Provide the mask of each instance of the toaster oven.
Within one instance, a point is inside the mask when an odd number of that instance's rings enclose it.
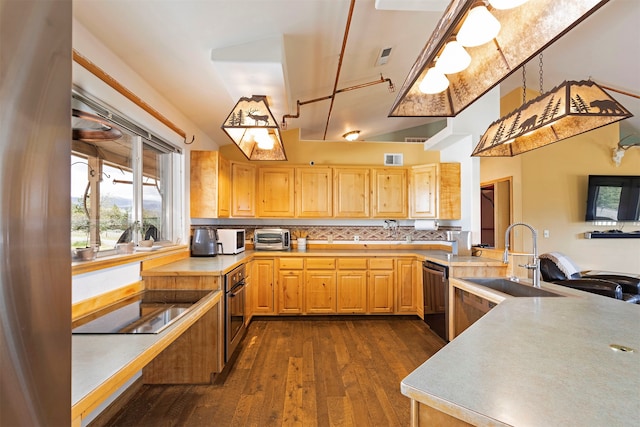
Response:
[[[289,230],[277,228],[271,229],[256,229],[254,232],[254,246],[255,250],[274,250],[285,251],[290,249],[290,234]]]

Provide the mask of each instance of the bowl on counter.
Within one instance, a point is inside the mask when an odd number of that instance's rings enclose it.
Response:
[[[149,248],[153,246],[154,242],[153,238],[148,240],[143,240],[139,241],[139,246]]]
[[[75,258],[82,261],[94,260],[96,258],[97,254],[97,250],[94,248],[86,247],[88,248],[79,248],[75,249],[74,254]]]

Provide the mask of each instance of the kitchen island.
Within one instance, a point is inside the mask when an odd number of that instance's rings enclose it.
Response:
[[[412,425],[547,426],[574,426],[637,425],[640,414],[640,328],[640,306],[543,282],[543,288],[565,294],[562,298],[507,298],[404,379],[401,385],[401,392],[412,400]]]

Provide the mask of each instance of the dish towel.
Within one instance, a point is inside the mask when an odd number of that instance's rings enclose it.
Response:
[[[575,265],[570,259],[563,254],[558,252],[552,252],[548,253],[540,254],[539,258],[548,259],[555,263],[560,270],[569,278],[570,278],[577,274],[579,276],[580,276],[578,268]]]

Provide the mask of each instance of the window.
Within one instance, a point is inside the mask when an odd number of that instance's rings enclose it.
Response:
[[[178,169],[180,153],[177,148],[153,135],[110,109],[106,110],[96,101],[74,92],[73,134],[71,162],[71,201],[72,207],[71,230],[71,248],[86,247],[97,247],[100,251],[113,250],[116,244],[152,238],[156,241],[175,241],[178,233],[174,233],[175,224],[179,224],[182,218],[176,218],[176,212],[181,212],[179,196],[174,192],[174,181],[179,181]]]

